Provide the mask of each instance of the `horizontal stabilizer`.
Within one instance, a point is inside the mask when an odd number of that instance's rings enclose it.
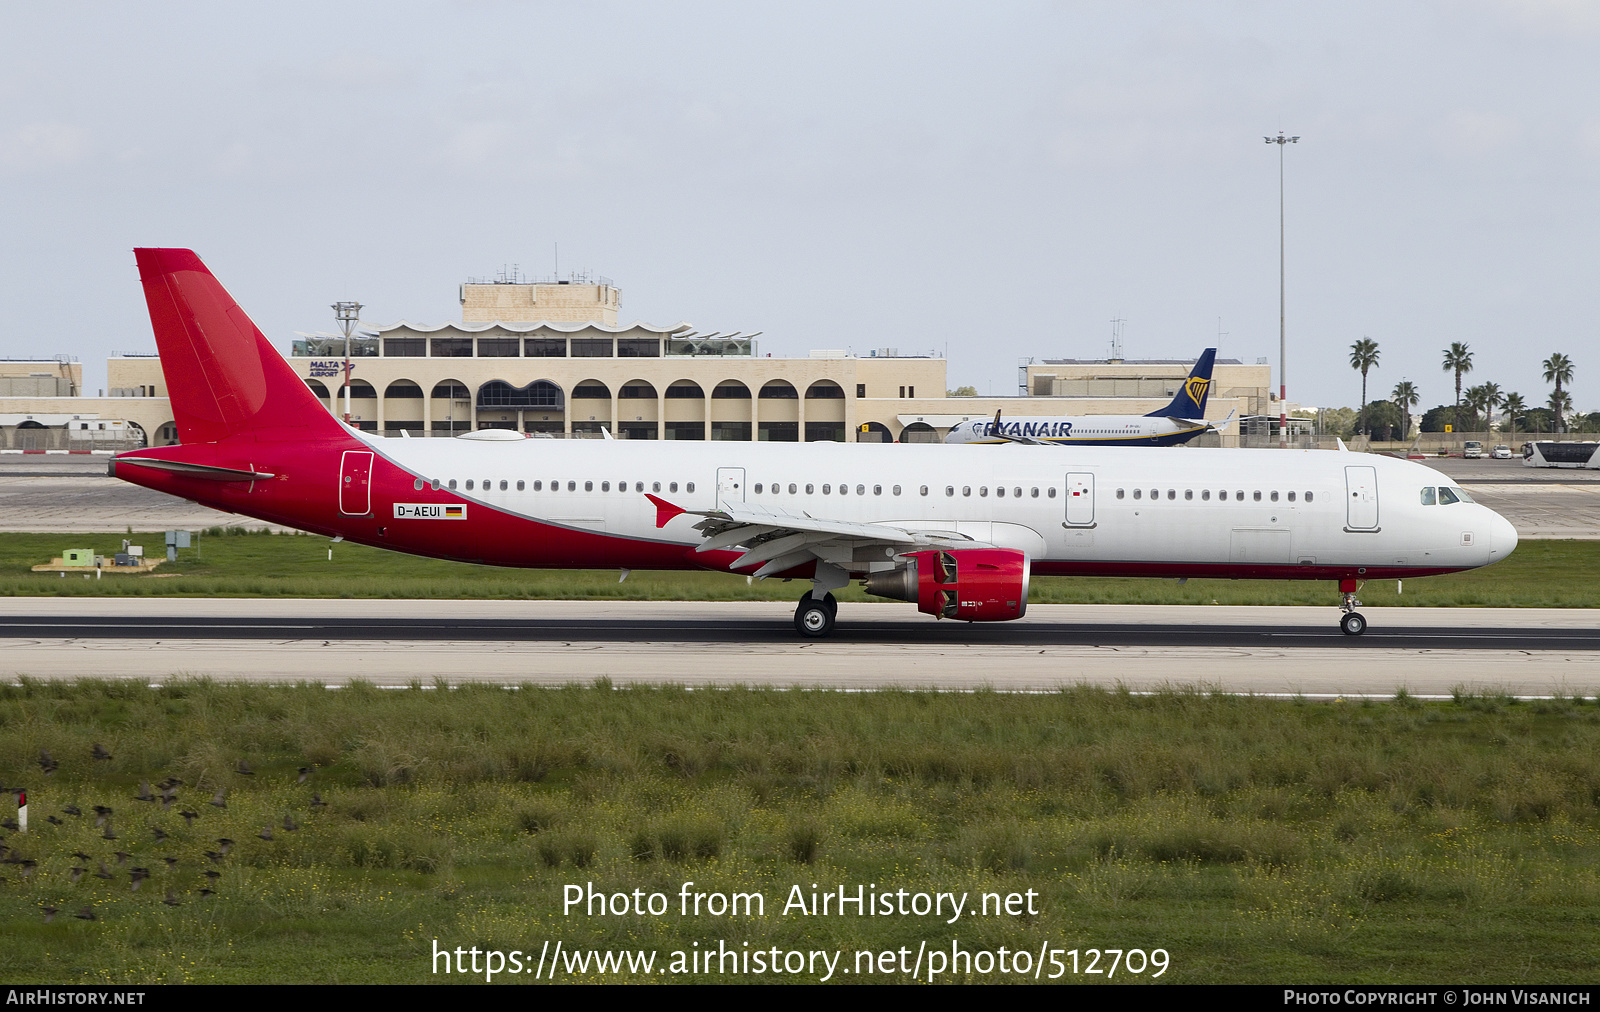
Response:
[[[116,478],[118,465],[134,465],[172,472],[199,479],[226,482],[266,480],[276,476],[272,473],[205,465],[163,459],[125,456],[108,461],[108,475]]]

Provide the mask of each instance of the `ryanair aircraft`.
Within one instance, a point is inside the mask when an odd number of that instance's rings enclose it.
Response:
[[[1208,347],[1198,360],[1178,393],[1168,405],[1146,415],[1098,415],[1090,416],[1012,419],[1002,421],[999,411],[994,420],[965,421],[953,427],[944,441],[951,444],[1014,442],[1032,444],[1127,446],[1171,446],[1185,443],[1206,431],[1226,431],[1234,419],[1233,411],[1223,422],[1212,424],[1203,419],[1216,350]]]

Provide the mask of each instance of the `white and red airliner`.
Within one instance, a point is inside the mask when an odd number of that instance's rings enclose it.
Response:
[[[1343,597],[1342,630],[1353,636],[1366,630],[1354,596],[1361,581],[1425,576],[1481,567],[1507,557],[1518,543],[1513,525],[1425,466],[1390,457],[1316,451],[740,442],[558,441],[489,429],[447,439],[387,439],[354,430],[328,412],[191,250],[139,249],[136,253],[181,443],[120,454],[109,463],[114,477],[220,509],[345,540],[418,555],[506,567],[706,570],[811,581],[794,617],[799,633],[819,638],[832,632],[837,607],[831,592],[858,578],[873,595],[910,601],[936,618],[997,622],[1023,616],[1033,574],[1322,580],[1337,582]]]

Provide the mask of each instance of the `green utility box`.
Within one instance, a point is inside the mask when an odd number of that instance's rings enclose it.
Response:
[[[92,549],[65,549],[63,555],[63,566],[74,566],[93,567],[95,563],[95,557]]]

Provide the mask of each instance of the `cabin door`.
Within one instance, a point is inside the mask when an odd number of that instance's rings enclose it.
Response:
[[[1378,529],[1379,519],[1379,507],[1376,468],[1372,466],[1347,466],[1345,470],[1347,486],[1347,530],[1374,531]]]
[[[340,476],[340,511],[346,515],[365,515],[371,513],[371,473],[374,453],[365,451],[345,451],[342,456]]]
[[[1095,490],[1093,473],[1069,473],[1067,477],[1066,494],[1066,524],[1076,527],[1090,527],[1095,525],[1095,507],[1094,500]]]

